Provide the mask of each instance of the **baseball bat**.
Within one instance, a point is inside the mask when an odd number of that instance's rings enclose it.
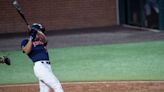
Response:
[[[16,9],[19,14],[26,24],[29,30],[30,26],[29,23],[25,17],[25,14],[24,14],[20,5],[17,0],[13,0],[12,3],[13,5]]]

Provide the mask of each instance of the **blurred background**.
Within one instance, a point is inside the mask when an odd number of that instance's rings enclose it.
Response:
[[[103,27],[108,27],[118,25],[127,25],[141,27],[155,29],[163,30],[164,28],[164,16],[163,18],[164,12],[164,1],[162,0],[47,0],[19,0],[18,2],[20,3],[23,8],[23,10],[25,14],[25,16],[30,23],[36,22],[41,23],[46,26],[46,27],[48,31],[52,31],[70,29],[92,28]],[[26,26],[21,18],[18,14],[15,9],[11,4],[11,0],[0,0],[0,7],[1,11],[0,16],[0,33],[7,33],[24,32],[24,30],[27,30]]]
[[[126,91],[129,92],[138,92],[138,90],[144,92],[164,92],[164,67],[164,31],[164,0],[18,0],[23,9],[25,16],[30,24],[35,22],[43,24],[47,30],[46,33],[49,42],[48,46],[49,50],[51,64],[56,75],[61,82],[66,82],[107,81],[157,81],[159,82],[158,86],[152,82],[149,86],[148,90],[145,91],[145,87],[136,85],[139,89],[132,91]],[[5,84],[29,84],[34,83],[35,85],[38,81],[34,76],[32,68],[33,64],[29,58],[21,52],[20,43],[24,37],[28,37],[26,25],[11,3],[11,0],[0,0],[0,56],[5,55],[9,57],[12,62],[10,67],[0,63],[0,78],[4,78],[0,81],[0,85]],[[105,88],[97,86],[99,87],[94,87],[100,91],[85,91],[86,92],[109,92],[110,90],[102,91]],[[115,90],[110,92],[123,92],[121,87],[114,85],[113,88]],[[104,86],[110,89],[112,87],[107,84]],[[136,86],[132,84],[131,88],[135,90]],[[114,91],[119,88],[121,89],[120,91]],[[84,90],[80,91],[75,92],[84,92]],[[92,85],[90,89],[94,89]],[[120,82],[117,83],[122,86]],[[90,88],[83,88],[86,90]],[[129,88],[128,86],[123,88]],[[71,90],[67,92],[73,92]],[[30,92],[29,90],[24,92]],[[12,91],[4,91],[8,92]]]

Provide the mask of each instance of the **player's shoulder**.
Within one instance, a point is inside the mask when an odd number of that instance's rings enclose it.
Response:
[[[25,38],[21,41],[28,41],[30,39],[27,38]]]
[[[22,42],[28,42],[29,39],[28,38],[24,38],[23,40],[22,38]]]

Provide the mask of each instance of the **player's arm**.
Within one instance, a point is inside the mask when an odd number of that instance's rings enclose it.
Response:
[[[29,54],[32,48],[32,38],[30,37],[26,45],[22,47],[23,53],[28,54]]]
[[[37,31],[38,30],[33,30],[33,28],[30,32],[30,38],[28,40],[24,40],[21,45],[22,49],[24,53],[29,54],[31,52],[32,46],[33,43],[32,43],[36,37]]]

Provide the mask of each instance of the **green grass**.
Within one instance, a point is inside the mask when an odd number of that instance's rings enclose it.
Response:
[[[61,81],[88,81],[115,80],[164,80],[164,41],[158,41],[154,42],[146,42],[138,43],[120,44],[108,45],[90,46],[67,48],[49,49],[50,58],[52,63],[52,68],[55,74],[59,79]],[[0,77],[1,79],[0,84],[4,84],[25,83],[36,83],[37,81],[33,73],[33,65],[26,55],[22,54],[22,52],[20,51],[12,51],[8,52],[1,52],[0,55],[6,55],[8,54],[12,61],[12,65],[10,66],[0,64]]]

